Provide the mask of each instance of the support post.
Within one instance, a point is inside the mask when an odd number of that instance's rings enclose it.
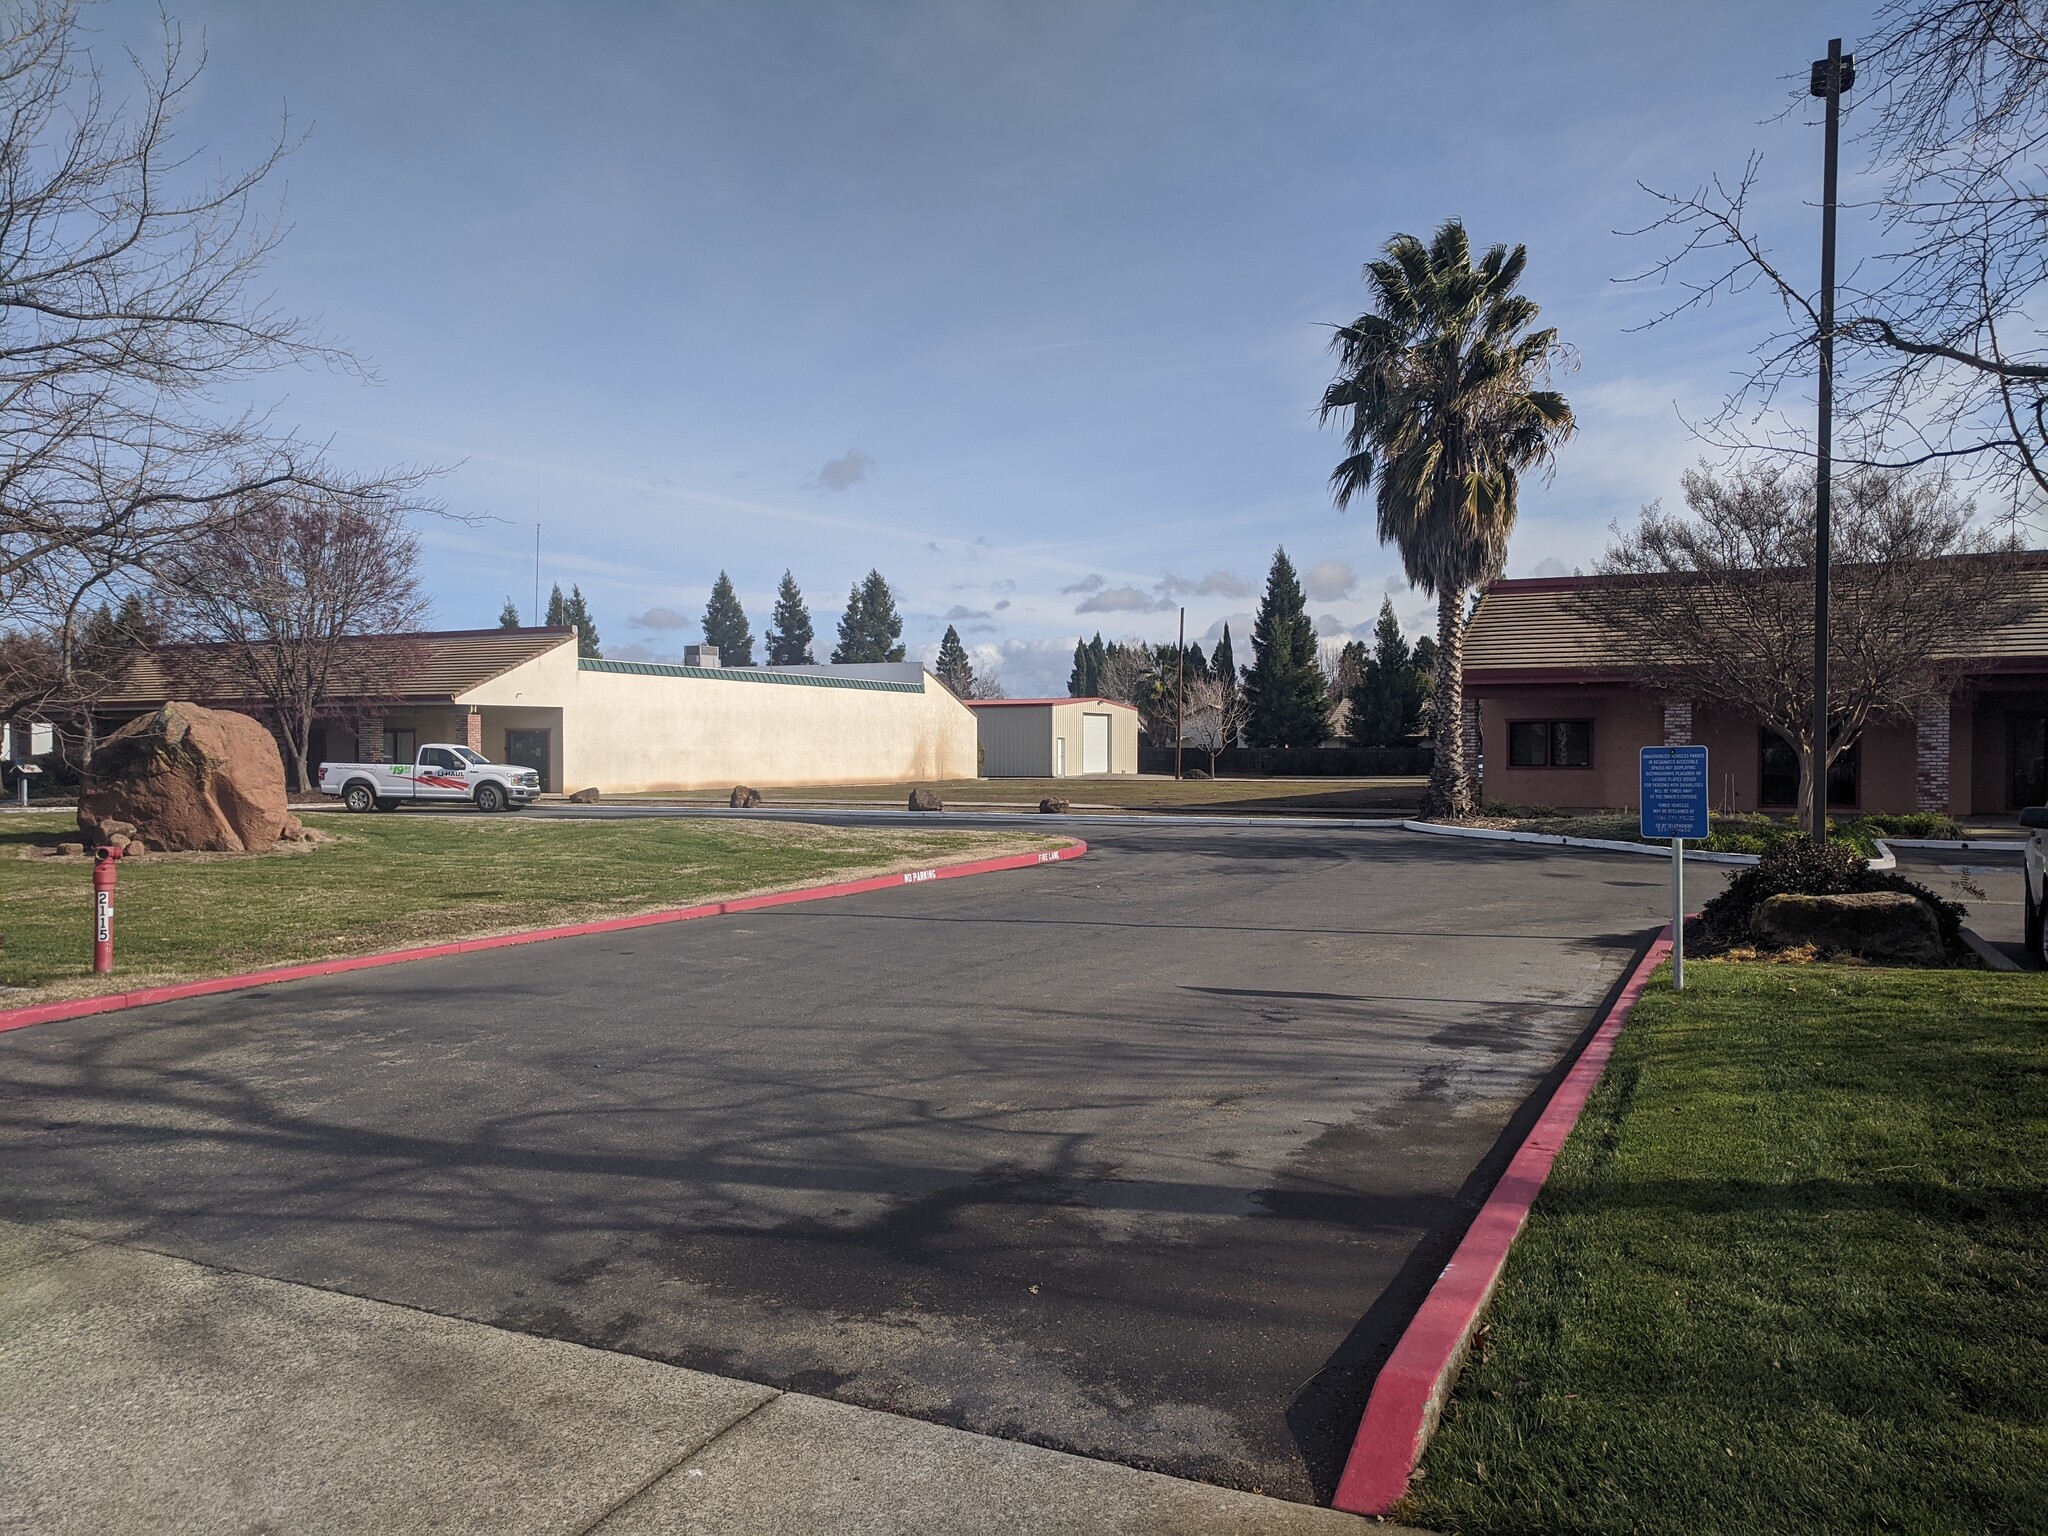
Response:
[[[1684,990],[1684,928],[1685,918],[1683,864],[1683,838],[1674,836],[1671,841],[1672,854],[1673,932],[1672,960],[1674,972],[1674,990]]]

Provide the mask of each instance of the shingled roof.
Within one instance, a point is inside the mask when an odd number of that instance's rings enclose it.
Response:
[[[1612,581],[1644,578],[1581,576],[1494,581],[1486,588],[1470,622],[1463,648],[1464,675],[1468,684],[1550,681],[1621,681],[1629,675],[1611,640],[1574,600],[1576,594]],[[2048,670],[2048,557],[2029,559],[2030,608],[2025,618],[1998,631],[1958,660],[1983,664],[1984,670]]]
[[[575,639],[574,628],[496,628],[363,637],[350,643],[361,646],[382,646],[416,653],[416,664],[388,692],[397,699],[426,702],[451,699]],[[222,649],[214,646],[166,646],[143,656],[101,705],[107,708],[154,706],[172,697],[225,700],[235,692],[224,684],[207,687],[172,682],[179,654]]]

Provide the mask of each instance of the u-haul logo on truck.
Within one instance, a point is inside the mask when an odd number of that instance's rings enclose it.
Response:
[[[905,873],[902,877],[903,882],[907,884],[932,880],[938,877],[938,871],[934,868]]]

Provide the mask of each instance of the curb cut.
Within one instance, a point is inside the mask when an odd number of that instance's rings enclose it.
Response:
[[[1027,868],[1079,858],[1089,850],[1086,842],[1078,839],[1057,849],[969,861],[623,917],[519,931],[487,937],[300,964],[0,1011],[0,1032],[45,1023],[300,980],[557,939],[631,930],[955,878]]]
[[[1332,1503],[1336,1510],[1383,1518],[1405,1494],[1465,1359],[1474,1330],[1496,1288],[1510,1252],[1558,1154],[1602,1076],[1617,1039],[1655,968],[1671,951],[1671,932],[1668,924],[1633,969],[1611,1008],[1542,1112],[1377,1376]]]

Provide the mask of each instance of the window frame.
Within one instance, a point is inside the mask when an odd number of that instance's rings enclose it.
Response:
[[[1594,766],[1595,720],[1589,717],[1553,717],[1541,719],[1520,719],[1507,721],[1507,767],[1518,770],[1543,771],[1591,771]],[[1581,763],[1559,763],[1554,760],[1558,727],[1579,726],[1585,730],[1585,761]],[[1517,729],[1540,728],[1544,759],[1541,763],[1519,762],[1515,760],[1515,741]]]

